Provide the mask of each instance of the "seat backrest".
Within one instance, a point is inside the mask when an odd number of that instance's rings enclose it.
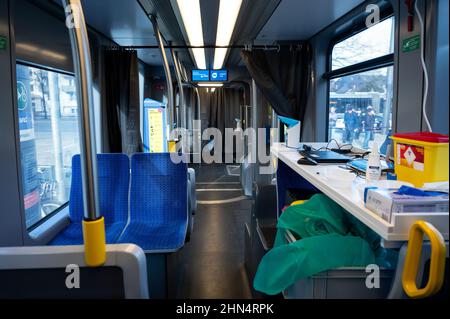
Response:
[[[124,154],[97,154],[97,169],[99,205],[100,213],[104,216],[106,225],[116,222],[127,222],[128,218],[128,201],[130,173],[130,165],[128,156]],[[69,206],[70,216],[72,222],[77,223],[81,222],[83,218],[83,202],[82,189],[81,170],[80,155],[75,155],[72,159],[72,177]]]
[[[114,299],[118,298],[135,299],[149,299],[146,256],[143,250],[137,246],[132,244],[106,245],[106,263],[100,267],[87,267],[85,260],[85,246],[44,246],[22,247],[0,247],[0,299]],[[74,269],[79,268],[78,275],[81,283],[79,289],[68,289],[67,284],[68,274],[76,275]]]
[[[161,225],[169,221],[187,221],[188,214],[187,203],[187,163],[182,163],[176,164],[171,160],[170,153],[137,153],[132,156],[131,161],[131,179],[130,202],[130,215],[131,221],[141,221],[153,225]]]

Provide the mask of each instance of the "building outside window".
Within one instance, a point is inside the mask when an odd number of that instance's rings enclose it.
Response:
[[[68,203],[71,179],[71,164],[72,156],[79,153],[79,137],[75,78],[71,75],[42,69],[21,64],[17,64],[17,88],[22,178],[26,223],[27,228],[32,227],[53,213],[58,211]]]

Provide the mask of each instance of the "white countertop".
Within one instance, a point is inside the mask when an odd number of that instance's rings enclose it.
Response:
[[[404,241],[408,239],[409,228],[415,220],[423,220],[431,222],[437,229],[441,231],[445,239],[448,240],[448,213],[418,214],[405,214],[397,215],[392,224],[387,222],[377,215],[366,208],[362,196],[363,190],[366,184],[365,179],[357,177],[355,174],[340,168],[338,164],[321,164],[316,166],[300,165],[296,163],[302,157],[296,149],[287,148],[283,143],[275,143],[271,148],[272,154],[287,165],[306,180],[374,231],[387,241]],[[342,170],[338,172],[343,177],[343,181],[338,183],[334,180],[327,178],[336,170]],[[326,143],[304,143],[315,148],[319,148],[326,145]]]

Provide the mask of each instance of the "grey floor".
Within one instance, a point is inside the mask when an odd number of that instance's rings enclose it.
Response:
[[[238,176],[230,176],[225,165],[204,165],[200,167],[195,167],[197,176],[197,197],[199,204],[195,218],[194,231],[189,242],[185,246],[182,253],[183,281],[179,286],[177,296],[179,298],[205,299],[220,298],[226,299],[231,298],[251,298],[251,294],[243,263],[244,245],[244,224],[250,221],[252,200],[244,196],[240,185]]]

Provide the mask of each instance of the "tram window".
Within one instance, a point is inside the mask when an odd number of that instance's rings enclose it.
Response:
[[[393,53],[394,43],[394,18],[391,17],[370,28],[363,31],[334,45],[331,58],[331,67],[333,74],[329,81],[329,103],[328,126],[328,139],[334,139],[341,144],[351,144],[356,147],[364,149],[370,149],[375,141],[380,148],[384,144],[391,132],[392,127],[393,85],[393,56],[388,54]],[[387,57],[381,64],[377,65],[377,58],[383,56]],[[344,71],[339,75],[340,69],[345,67]],[[365,62],[363,67],[358,63]]]
[[[28,229],[67,204],[70,190],[71,174],[71,160],[73,155],[79,153],[79,140],[76,91],[76,85],[74,76],[20,64],[17,64],[17,82],[18,112],[20,139],[20,148],[26,225]]]
[[[333,47],[332,54],[332,71],[345,67],[393,53],[394,49],[394,17],[391,17],[344,40],[338,43]]]

